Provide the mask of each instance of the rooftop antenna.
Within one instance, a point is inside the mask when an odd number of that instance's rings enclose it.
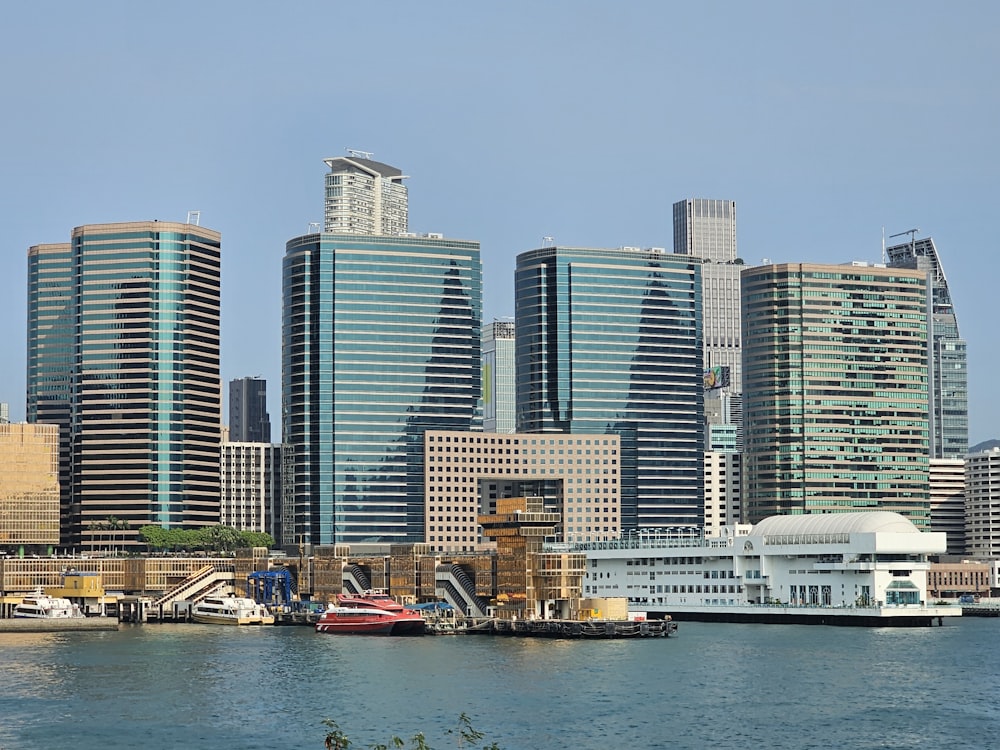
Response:
[[[316,233],[320,231],[320,222],[310,222],[307,227],[307,234]]]
[[[542,240],[543,244],[544,245],[548,245],[554,243],[554,237],[550,236],[543,236]]]
[[[199,226],[200,224],[200,210],[189,210],[187,213],[187,218],[186,223],[190,225]]]
[[[915,255],[915,233],[920,232],[919,228],[915,228],[891,235],[890,234],[889,239],[909,234],[910,236],[911,255]]]
[[[374,155],[372,152],[369,152],[348,148],[347,149],[348,156],[356,158],[362,158],[370,160],[372,159]]]

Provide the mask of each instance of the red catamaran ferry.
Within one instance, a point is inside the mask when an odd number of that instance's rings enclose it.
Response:
[[[371,590],[359,595],[338,595],[338,604],[330,604],[315,625],[316,632],[339,634],[414,635],[422,635],[425,631],[426,622],[418,612],[407,609],[380,590]]]

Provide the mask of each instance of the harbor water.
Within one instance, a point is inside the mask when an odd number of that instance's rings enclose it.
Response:
[[[131,748],[257,748],[270,750],[323,748],[325,718],[334,719],[358,749],[423,732],[434,750],[460,747],[453,729],[462,715],[504,750],[642,748],[740,748],[928,748],[1000,748],[1000,619],[966,618],[930,629],[682,623],[676,637],[620,640],[558,640],[480,636],[401,638],[319,635],[307,627],[233,627],[186,624],[123,625],[119,631],[0,635],[0,750]]]

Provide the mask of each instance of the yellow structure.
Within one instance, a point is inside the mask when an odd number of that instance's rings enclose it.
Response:
[[[60,511],[59,482],[59,428],[55,425],[22,423],[18,424],[0,423],[0,466],[4,467],[0,475],[0,549],[22,548],[26,546],[54,546],[60,543],[59,515]]]

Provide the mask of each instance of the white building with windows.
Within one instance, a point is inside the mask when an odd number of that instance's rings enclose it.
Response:
[[[928,555],[941,554],[947,549],[945,533],[920,532],[913,523],[897,513],[882,511],[849,513],[772,516],[755,525],[728,526],[716,537],[685,534],[643,535],[617,541],[577,546],[587,557],[582,596],[594,598],[627,598],[630,610],[644,612],[651,617],[670,615],[676,619],[733,621],[865,624],[929,624],[929,620],[962,613],[958,607],[933,607],[927,600]]]
[[[244,531],[270,533],[276,540],[281,538],[278,523],[280,517],[281,479],[281,444],[254,442],[223,442],[221,446],[220,477],[221,481],[220,524]]]
[[[990,449],[967,455],[965,459],[965,508],[966,554],[976,560],[1000,558],[1000,448],[995,447]]]

